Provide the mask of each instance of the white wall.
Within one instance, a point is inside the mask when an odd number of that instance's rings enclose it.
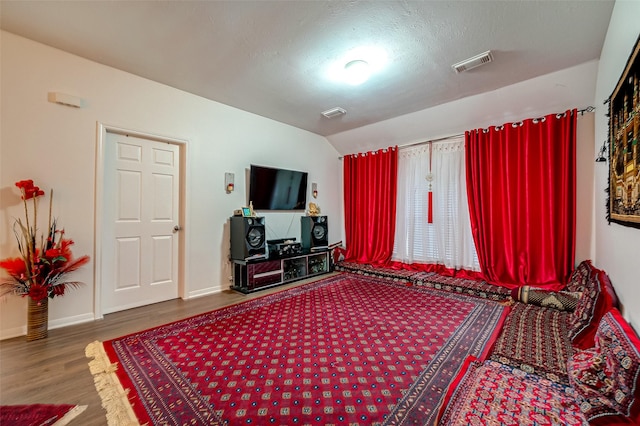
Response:
[[[323,137],[144,79],[31,41],[3,31],[1,35],[0,224],[0,258],[18,255],[12,230],[13,217],[22,217],[21,203],[14,182],[30,178],[46,190],[54,188],[54,212],[70,237],[76,241],[74,253],[94,255],[94,216],[97,128],[98,123],[187,141],[187,211],[184,231],[187,242],[186,297],[216,292],[228,287],[231,268],[227,258],[229,249],[227,220],[234,210],[246,204],[245,171],[251,163],[307,171],[311,182],[318,182],[319,198],[315,200],[329,217],[329,234],[331,242],[338,239],[342,225],[340,187],[341,162],[336,151]],[[50,302],[50,327],[55,327],[94,319],[94,262],[73,276],[87,285]],[[24,333],[26,321],[26,301],[12,296],[0,303],[0,339]],[[267,214],[267,238],[300,236],[300,213]],[[74,95],[85,100],[84,108],[76,109],[47,102],[47,93],[53,91]],[[236,191],[227,196],[224,186],[224,172],[235,172]]]
[[[638,265],[640,258],[640,230],[613,223],[609,225],[606,220],[606,189],[608,182],[608,163],[599,163],[596,169],[594,211],[596,247],[595,264],[607,271],[623,305],[625,317],[630,319],[636,330],[640,330],[640,272]],[[622,74],[628,58],[640,33],[640,1],[619,1],[615,4],[599,64],[596,88],[596,102],[600,105],[611,95]],[[600,108],[597,113],[595,125],[595,141],[594,152],[597,152],[604,141],[608,140],[608,120],[605,108]]]

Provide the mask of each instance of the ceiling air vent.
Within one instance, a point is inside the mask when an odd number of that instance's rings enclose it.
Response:
[[[332,118],[338,117],[343,115],[346,114],[346,110],[345,110],[341,108],[337,107],[322,112],[321,114],[327,118],[331,119]]]
[[[480,66],[487,63],[492,62],[493,58],[490,50],[485,52],[465,60],[455,64],[451,66],[457,72],[455,73],[460,73]]]

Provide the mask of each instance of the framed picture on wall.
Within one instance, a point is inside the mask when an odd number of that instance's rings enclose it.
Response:
[[[609,100],[609,185],[608,212],[609,220],[626,226],[640,227],[640,80],[640,36],[636,42],[621,76]]]

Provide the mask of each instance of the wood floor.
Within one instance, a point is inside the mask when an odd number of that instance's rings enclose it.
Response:
[[[106,416],[88,368],[88,360],[84,352],[86,345],[96,340],[103,341],[164,324],[303,284],[313,280],[311,279],[246,295],[229,290],[213,295],[186,301],[178,299],[107,315],[103,320],[51,330],[47,339],[27,343],[24,336],[0,341],[0,405],[46,403],[88,405],[87,410],[74,420],[69,425],[106,425]]]

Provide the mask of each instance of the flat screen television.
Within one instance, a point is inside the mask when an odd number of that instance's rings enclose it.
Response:
[[[252,202],[254,210],[304,210],[306,205],[307,183],[308,173],[306,172],[267,167],[263,166],[251,165],[250,170],[249,201]]]

